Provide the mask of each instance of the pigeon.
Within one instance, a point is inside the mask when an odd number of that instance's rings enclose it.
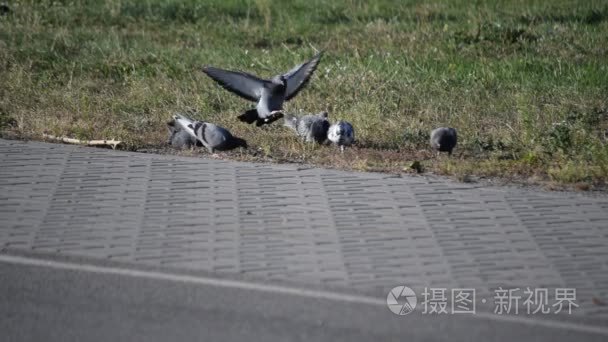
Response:
[[[339,146],[343,153],[345,146],[350,146],[354,141],[354,130],[353,126],[349,123],[345,121],[339,121],[334,124],[330,126],[327,135],[329,140]]]
[[[257,102],[256,108],[247,111],[238,117],[241,121],[251,124],[256,122],[257,127],[274,122],[285,115],[282,111],[283,103],[295,97],[299,92],[309,81],[312,75],[316,69],[320,60],[322,53],[318,52],[311,60],[296,66],[289,71],[283,74],[275,76],[270,79],[263,79],[248,73],[240,71],[230,71],[208,66],[203,68],[203,72],[224,88],[248,100]]]
[[[241,147],[247,148],[247,144],[245,140],[233,136],[227,129],[207,122],[194,121],[182,115],[176,114],[174,117],[175,122],[192,137],[199,141],[203,146],[207,148],[210,153],[214,153],[215,150],[223,151]]]
[[[167,123],[167,127],[169,132],[169,137],[167,143],[172,146],[179,149],[188,148],[192,147],[197,145],[197,139],[190,135],[190,133],[179,126],[176,126],[176,120],[174,119]]]
[[[328,112],[322,112],[316,115],[306,115],[301,117],[297,117],[292,115],[286,116],[284,125],[294,130],[298,136],[302,137],[307,142],[312,142],[323,143],[327,138],[327,133],[330,125],[328,119]]]
[[[433,148],[440,152],[447,152],[451,156],[453,148],[457,145],[457,133],[455,129],[450,127],[441,127],[434,129],[431,133],[430,143]]]

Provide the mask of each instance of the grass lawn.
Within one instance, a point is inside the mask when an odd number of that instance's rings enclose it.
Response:
[[[307,0],[280,1],[260,0],[109,0],[33,1],[7,1],[8,11],[0,11],[0,130],[3,136],[42,139],[43,132],[83,139],[118,139],[124,141],[123,149],[162,149],[167,137],[165,124],[174,111],[191,111],[193,117],[222,125],[248,141],[251,149],[226,153],[227,158],[300,162],[348,169],[414,173],[409,166],[418,160],[426,172],[447,174],[463,180],[479,176],[591,188],[605,186],[608,173],[608,1],[536,0],[335,1]],[[220,88],[200,71],[203,65],[248,71],[263,76],[272,76],[310,58],[318,50],[326,51],[310,85],[284,107],[290,113],[314,113],[327,110],[332,120],[344,119],[354,123],[358,144],[341,155],[336,147],[304,144],[278,121],[265,130],[239,122],[235,116],[254,105]],[[437,126],[453,126],[459,131],[459,143],[452,157],[438,157],[428,146],[428,132]]]

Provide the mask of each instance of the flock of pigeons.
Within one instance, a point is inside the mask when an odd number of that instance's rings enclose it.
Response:
[[[256,107],[238,116],[238,120],[251,124],[256,123],[257,127],[270,124],[284,117],[284,125],[293,130],[296,134],[307,142],[315,142],[321,144],[328,140],[339,146],[342,152],[346,146],[352,145],[355,137],[354,128],[349,122],[339,121],[330,125],[327,112],[299,117],[292,115],[286,115],[283,110],[283,104],[296,96],[309,81],[320,61],[321,53],[317,53],[311,60],[296,66],[287,72],[268,79],[264,79],[245,72],[224,70],[210,66],[203,68],[203,72],[224,88],[247,100],[257,102]],[[177,148],[203,146],[211,152],[227,150],[239,147],[247,147],[246,141],[233,135],[226,129],[208,122],[196,121],[177,113],[168,124],[169,132],[169,144]],[[431,131],[431,146],[438,151],[444,151],[451,154],[457,142],[457,134],[455,128],[441,127]]]

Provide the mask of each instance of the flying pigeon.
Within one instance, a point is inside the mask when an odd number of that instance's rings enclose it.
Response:
[[[233,149],[239,147],[247,147],[246,141],[242,139],[233,136],[227,129],[210,123],[198,121],[194,121],[182,115],[176,114],[174,117],[175,122],[192,137],[193,137],[197,140],[212,153],[216,150],[223,151]]]
[[[197,145],[197,141],[194,137],[189,134],[189,132],[183,129],[179,126],[176,126],[176,120],[174,119],[166,123],[169,133],[169,137],[167,141],[168,144],[178,149],[189,148]]]
[[[330,141],[340,146],[341,151],[344,152],[345,146],[350,146],[354,141],[354,130],[353,126],[349,123],[345,121],[338,121],[338,122],[330,126],[328,132],[327,136]]]
[[[441,127],[434,129],[431,133],[430,143],[433,148],[440,152],[447,152],[451,156],[453,148],[457,145],[457,133],[455,129],[450,127]]]
[[[256,108],[247,111],[238,117],[241,121],[251,124],[255,121],[257,126],[269,124],[283,117],[282,107],[284,102],[289,100],[296,96],[299,92],[309,81],[312,75],[316,69],[321,57],[322,52],[319,52],[309,61],[296,66],[289,71],[283,74],[275,76],[270,79],[263,79],[248,73],[240,71],[230,71],[208,66],[203,68],[203,72],[223,87],[228,90],[248,100],[257,102]]]
[[[330,125],[328,119],[328,112],[322,112],[316,115],[306,115],[301,117],[297,117],[292,115],[286,116],[284,125],[294,130],[298,136],[304,138],[306,142],[312,142],[323,143],[327,138],[327,133]]]

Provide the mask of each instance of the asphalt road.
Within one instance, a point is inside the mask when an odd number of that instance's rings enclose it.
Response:
[[[190,341],[197,340],[220,341],[433,341],[441,340],[504,341],[606,341],[607,335],[560,327],[496,320],[475,316],[426,316],[416,312],[406,316],[395,316],[384,306],[270,292],[244,288],[234,288],[113,273],[93,272],[84,269],[66,269],[47,267],[43,265],[26,265],[0,261],[0,329],[3,341]]]

